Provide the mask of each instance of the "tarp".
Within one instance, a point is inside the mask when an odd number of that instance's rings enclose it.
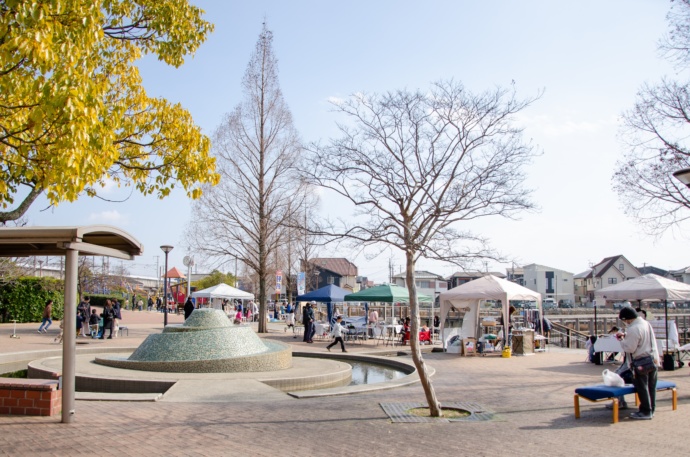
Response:
[[[395,303],[400,302],[405,303],[409,303],[409,293],[406,287],[388,284],[364,289],[358,292],[346,295],[344,298],[345,301],[368,302],[374,302]],[[417,294],[418,302],[432,302],[432,297],[424,294]]]
[[[333,303],[344,302],[344,296],[350,291],[331,284],[328,285],[311,292],[296,296],[296,302],[314,301],[316,302],[327,303],[327,314],[329,323],[333,323]]]
[[[463,320],[462,337],[476,337],[476,332],[478,325],[479,311],[479,305],[482,300],[501,300],[502,306],[503,322],[508,323],[509,304],[510,300],[518,300],[537,301],[540,321],[542,317],[541,306],[541,294],[509,281],[490,275],[486,275],[481,278],[470,281],[440,294],[440,317],[442,329],[451,307],[458,309],[469,308]],[[507,338],[506,330],[504,328],[504,338]]]
[[[690,285],[653,274],[648,274],[625,281],[596,291],[597,298],[602,300],[651,300],[690,301]]]
[[[254,295],[223,283],[201,290],[193,292],[191,295],[196,298],[207,298],[214,299],[212,298],[231,299],[254,299]]]

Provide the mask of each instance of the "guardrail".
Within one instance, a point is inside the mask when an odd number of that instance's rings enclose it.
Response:
[[[552,322],[552,328],[548,339],[550,344],[568,348],[576,348],[580,349],[585,348],[588,339],[588,335],[584,333],[558,323]]]

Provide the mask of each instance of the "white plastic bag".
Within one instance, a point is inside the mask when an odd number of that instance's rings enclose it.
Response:
[[[618,375],[618,374],[607,369],[605,369],[602,373],[604,383],[606,386],[621,387],[625,386],[625,383],[622,377]]]

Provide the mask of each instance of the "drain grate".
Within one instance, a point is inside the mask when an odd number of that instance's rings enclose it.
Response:
[[[469,402],[443,402],[442,408],[451,408],[465,410],[472,413],[468,416],[460,418],[450,419],[443,417],[439,418],[435,417],[422,417],[409,413],[408,410],[415,408],[422,408],[427,407],[427,403],[379,403],[384,411],[389,417],[393,423],[428,423],[441,422],[445,423],[452,422],[470,422],[493,421],[499,420],[495,413],[487,410],[477,403]]]

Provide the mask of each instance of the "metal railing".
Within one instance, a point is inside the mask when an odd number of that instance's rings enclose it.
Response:
[[[585,348],[588,339],[588,335],[584,333],[560,324],[552,322],[552,328],[548,339],[550,344],[562,347],[571,348],[576,348],[580,349]]]

